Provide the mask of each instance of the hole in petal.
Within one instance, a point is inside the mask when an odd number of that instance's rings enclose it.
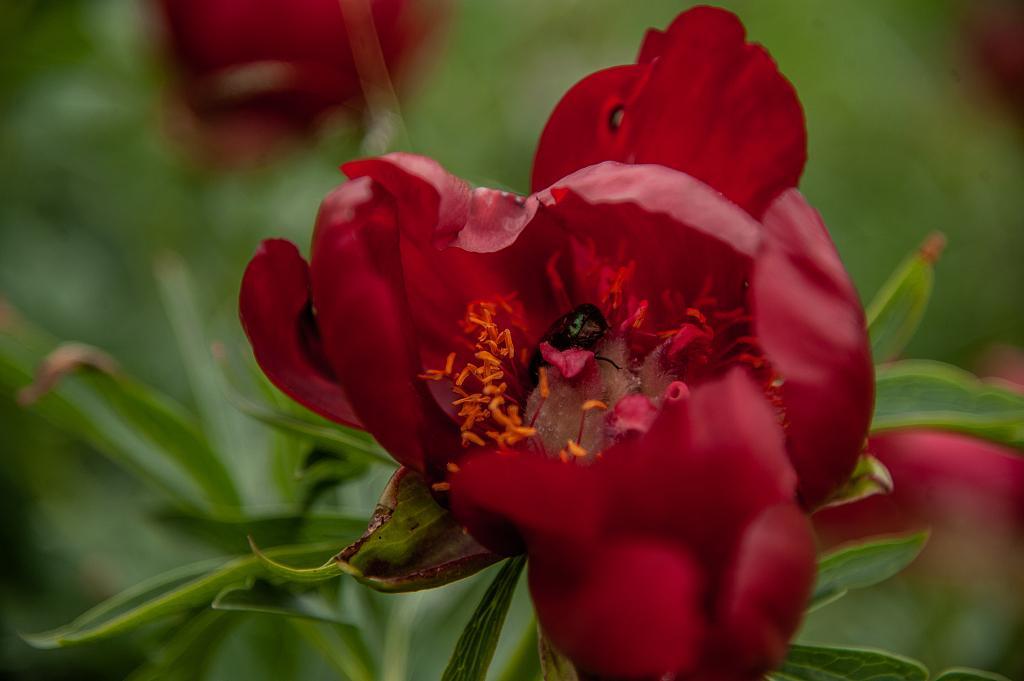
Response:
[[[610,112],[608,119],[608,124],[609,128],[612,132],[616,132],[621,126],[624,114],[624,106],[620,104],[614,107]]]

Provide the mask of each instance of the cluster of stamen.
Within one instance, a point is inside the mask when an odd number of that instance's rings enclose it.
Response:
[[[518,399],[509,394],[509,381],[515,381],[516,350],[510,328],[500,328],[495,320],[500,311],[515,316],[516,312],[510,296],[493,301],[477,301],[469,304],[463,322],[463,330],[473,338],[472,351],[474,360],[467,362],[459,371],[455,371],[456,352],[448,355],[443,369],[429,370],[420,377],[426,380],[449,380],[456,397],[451,404],[457,407],[463,446],[475,445],[486,446],[486,437],[500,448],[509,448],[534,435],[537,431],[532,427],[524,424]]]

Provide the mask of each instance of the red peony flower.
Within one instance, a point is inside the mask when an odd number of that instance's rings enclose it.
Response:
[[[443,22],[443,3],[424,0],[167,0],[158,0],[159,16],[165,30],[167,47],[180,78],[182,100],[201,127],[207,142],[231,156],[254,156],[285,136],[309,131],[327,115],[342,108],[360,110],[367,90],[389,87],[388,76],[401,76],[408,68],[430,34]]]
[[[241,293],[241,318],[263,371],[283,392],[328,418],[370,431],[399,462],[424,474],[478,540],[499,553],[529,552],[532,596],[549,637],[588,672],[629,677],[704,669],[726,678],[754,678],[780,660],[803,609],[814,570],[810,534],[794,500],[814,508],[847,479],[861,451],[872,409],[873,376],[861,305],[819,217],[792,186],[803,166],[803,120],[791,89],[759,49],[746,45],[738,19],[723,11],[703,8],[684,13],[665,34],[647,40],[647,79],[633,83],[637,115],[663,97],[669,110],[696,116],[682,129],[649,127],[679,152],[658,163],[628,165],[593,156],[583,130],[606,122],[597,87],[573,110],[578,85],[555,112],[538,152],[538,169],[557,161],[567,173],[528,197],[468,185],[426,158],[401,153],[345,164],[348,179],[320,207],[308,266],[292,243],[266,240],[246,270]],[[628,162],[654,143],[637,129],[623,149]],[[574,116],[577,142],[550,132]],[[682,48],[697,35],[703,56]],[[624,131],[632,107],[615,119]]]

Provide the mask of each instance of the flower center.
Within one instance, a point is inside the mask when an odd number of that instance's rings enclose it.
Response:
[[[779,384],[751,331],[753,322],[745,305],[722,309],[709,293],[710,283],[688,303],[677,291],[665,291],[658,305],[657,326],[649,302],[626,295],[626,287],[635,270],[634,266],[606,269],[597,293],[600,304],[582,303],[555,321],[533,349],[516,348],[513,329],[525,332],[522,311],[514,295],[469,303],[461,325],[467,337],[467,350],[449,353],[442,369],[429,369],[419,377],[431,381],[448,381],[452,394],[451,406],[460,428],[463,447],[524,448],[568,461],[588,462],[619,438],[648,429],[659,411],[664,394],[674,382],[696,383],[714,376],[739,363],[747,366],[782,413],[778,395]],[[448,469],[459,469],[453,461]]]

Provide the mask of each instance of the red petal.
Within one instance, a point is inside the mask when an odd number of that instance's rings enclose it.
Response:
[[[634,260],[638,266],[628,285],[630,293],[649,299],[649,319],[653,322],[677,323],[681,310],[667,310],[664,295],[666,289],[678,291],[691,298],[710,282],[721,305],[738,305],[746,294],[743,284],[748,277],[752,258],[759,246],[761,227],[745,212],[705,184],[685,174],[657,165],[629,165],[607,162],[575,172],[537,195],[544,209],[538,213],[538,218],[553,219],[577,244],[569,289],[576,303],[600,301],[596,277],[585,257],[601,259],[614,266],[623,266]]]
[[[516,340],[534,344],[555,317],[566,311],[557,309],[545,268],[546,256],[562,245],[563,235],[558,230],[524,230],[537,212],[537,200],[487,188],[474,188],[446,171],[433,160],[408,154],[391,154],[383,157],[346,164],[342,169],[351,177],[370,177],[393,198],[401,232],[401,263],[406,289],[421,348],[423,362],[432,369],[442,365],[448,353],[463,347],[465,339],[459,324],[470,302],[514,295],[523,305],[525,337]]]
[[[760,216],[775,196],[798,183],[806,158],[806,134],[802,110],[792,85],[782,76],[764,48],[746,42],[742,24],[733,14],[716,8],[701,7],[682,13],[664,33],[650,33],[641,52],[641,65],[608,69],[588,77],[568,92],[554,111],[542,135],[534,165],[533,186],[536,191],[577,169],[604,160],[661,164],[684,171],[711,185],[755,216]],[[616,127],[617,110],[622,110],[620,124]]]
[[[820,217],[794,189],[780,197],[769,209],[764,220],[766,237],[764,250],[756,262],[752,288],[756,333],[771,363],[783,378],[782,394],[787,422],[787,447],[799,478],[801,499],[807,507],[815,507],[850,475],[862,448],[872,413],[874,377],[863,309]]]
[[[760,678],[765,671],[775,668],[784,658],[789,642],[802,618],[815,576],[815,551],[813,538],[808,520],[794,505],[784,504],[767,509],[748,527],[735,554],[719,607],[719,617],[723,630],[720,640],[727,644],[715,653],[725,656],[731,667],[749,673],[749,678]]]
[[[398,461],[411,468],[436,475],[453,452],[458,451],[457,427],[437,405],[419,374],[423,371],[416,350],[416,333],[404,286],[399,247],[399,232],[394,204],[390,197],[367,177],[347,182],[329,195],[320,208],[312,251],[312,289],[318,324],[330,364],[349,395],[361,422]]]
[[[871,438],[868,449],[886,465],[895,483],[892,494],[875,496],[850,504],[823,509],[814,515],[815,524],[830,544],[881,534],[899,533],[931,527],[933,531],[932,547],[949,539],[959,546],[965,536],[1021,537],[1024,532],[1024,460],[1011,449],[957,433],[917,430],[909,430],[882,434]],[[941,562],[943,553],[935,553]]]
[[[531,560],[529,573],[531,592],[544,631],[557,647],[583,669],[600,674],[602,678],[660,678],[667,672],[675,672],[691,668],[699,655],[705,632],[705,616],[701,609],[702,578],[699,566],[678,546],[648,539],[631,539],[609,543],[585,558],[588,564]],[[573,572],[578,565],[583,571]]]
[[[354,427],[361,427],[344,391],[335,378],[324,357],[311,311],[309,272],[307,265],[294,245],[284,240],[274,239],[263,241],[245,271],[240,292],[240,317],[258,363],[268,378],[281,390],[303,405],[329,419]]]

